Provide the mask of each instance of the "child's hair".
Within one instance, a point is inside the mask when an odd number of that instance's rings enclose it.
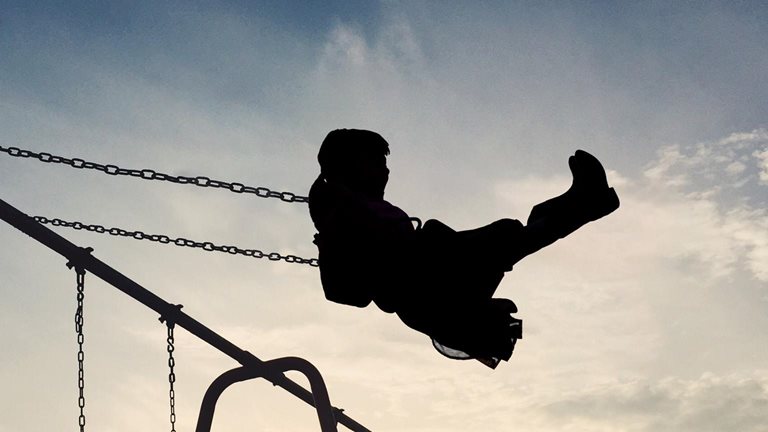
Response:
[[[351,129],[338,129],[330,132],[323,141],[318,154],[318,161],[321,167],[321,172],[324,178],[342,176],[350,167],[361,160],[382,155],[390,155],[389,146],[386,140],[377,133],[369,130]]]

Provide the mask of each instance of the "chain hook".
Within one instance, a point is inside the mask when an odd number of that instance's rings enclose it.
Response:
[[[92,247],[86,247],[84,248],[79,248],[80,253],[73,257],[68,257],[71,259],[66,263],[67,268],[71,269],[75,269],[76,273],[81,274],[85,274],[85,269],[81,266],[79,262],[82,258],[84,256],[90,255],[94,250]]]

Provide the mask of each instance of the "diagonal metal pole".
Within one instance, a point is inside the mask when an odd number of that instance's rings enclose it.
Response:
[[[88,250],[79,247],[41,224],[0,198],[0,218],[64,257],[76,266],[86,270],[158,313],[164,318],[170,320],[244,366],[251,368],[264,368],[264,362],[249,352],[241,349],[226,339],[185,313],[176,305],[169,303],[90,254]],[[269,368],[265,368],[264,378],[277,386],[281,387],[313,407],[315,403],[312,393],[288,378],[282,373],[275,373]],[[336,421],[355,432],[370,432],[369,430],[348,416],[340,409],[331,406],[332,414]]]

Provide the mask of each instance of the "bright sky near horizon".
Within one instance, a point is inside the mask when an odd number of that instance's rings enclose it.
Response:
[[[373,431],[458,431],[716,431],[765,432],[768,424],[768,41],[768,7],[762,2],[527,2],[285,1],[281,2],[193,1],[34,2],[3,0],[0,11],[0,144],[133,168],[151,168],[178,175],[201,175],[305,195],[317,174],[316,152],[326,132],[343,126],[378,130],[391,144],[388,200],[421,219],[437,218],[460,230],[505,217],[525,219],[531,206],[568,188],[567,157],[580,147],[600,157],[623,203],[618,211],[516,265],[496,294],[516,300],[526,329],[511,360],[493,371],[477,363],[447,360],[432,349],[429,339],[375,308],[357,309],[325,302],[316,268],[217,254],[62,229],[56,231],[151,290],[261,359],[300,355],[315,364],[324,375],[333,404]],[[207,189],[121,178],[0,155],[0,198],[28,213],[310,257],[317,256],[306,206]],[[0,335],[1,432],[76,429],[75,277],[62,258],[5,223],[0,225]],[[93,276],[86,278],[86,414],[90,431],[169,430],[165,330],[154,313]],[[233,386],[220,400],[213,427],[216,432],[319,430],[313,409],[264,381]],[[234,362],[180,329],[176,334],[177,430],[193,430],[205,387]]]

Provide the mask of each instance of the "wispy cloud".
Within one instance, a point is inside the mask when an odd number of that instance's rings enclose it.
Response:
[[[754,277],[762,281],[768,281],[768,221],[767,199],[763,154],[768,152],[768,130],[758,129],[750,132],[732,134],[716,142],[704,142],[693,145],[673,145],[661,149],[657,160],[647,166],[645,176],[649,188],[656,191],[659,198],[664,197],[671,206],[680,205],[688,210],[687,214],[669,215],[666,220],[678,220],[682,217],[689,230],[679,232],[690,232],[694,227],[708,225],[708,235],[701,231],[693,238],[686,239],[681,246],[688,250],[682,254],[698,256],[718,275],[729,274],[737,264],[742,263],[749,269]]]

